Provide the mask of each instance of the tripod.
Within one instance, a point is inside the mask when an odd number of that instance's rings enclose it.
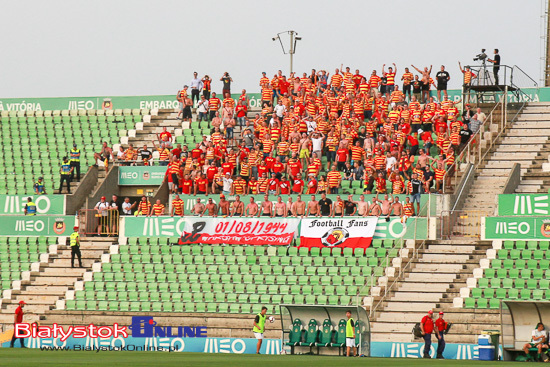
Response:
[[[487,68],[485,60],[483,60],[482,67],[479,74],[480,74],[478,78],[478,84],[481,85],[493,85],[493,83],[490,72],[487,69]]]

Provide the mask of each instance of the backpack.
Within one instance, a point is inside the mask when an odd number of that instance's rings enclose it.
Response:
[[[413,328],[412,331],[413,334],[415,338],[421,338],[423,337],[421,328],[420,323],[416,323]]]

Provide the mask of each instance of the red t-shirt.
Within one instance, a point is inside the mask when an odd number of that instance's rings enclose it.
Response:
[[[303,189],[304,185],[304,181],[302,180],[295,179],[293,182],[293,184],[292,191],[297,193],[301,193]]]
[[[426,334],[430,334],[432,333],[434,329],[434,326],[433,319],[427,315],[423,317],[421,323],[422,323],[424,327],[424,331]]]
[[[349,154],[348,150],[344,149],[340,149],[335,153],[337,154],[337,158],[338,162],[344,162],[347,160],[348,152]]]
[[[288,181],[281,181],[279,185],[280,189],[280,193],[283,194],[289,194],[290,186],[290,182]]]
[[[22,323],[23,319],[23,313],[24,315],[23,309],[19,306],[18,306],[15,311],[16,317],[16,323]]]
[[[268,190],[276,191],[279,180],[275,178],[270,178],[268,182]]]
[[[208,184],[208,180],[206,179],[197,179],[197,183],[198,189],[197,191],[206,192],[206,189]]]
[[[191,151],[191,157],[194,158],[198,158],[196,159],[200,158],[201,153],[202,155],[202,150],[198,148],[196,148]]]
[[[436,327],[437,327],[440,332],[444,331],[446,328],[447,324],[442,318],[438,318],[435,322]]]
[[[290,83],[285,81],[279,81],[279,88],[281,95],[285,95],[283,94],[288,93],[288,89],[290,85]]]
[[[183,179],[185,180],[182,180],[180,185],[182,189],[182,193],[185,194],[189,194],[191,193],[191,189],[193,185],[193,183],[191,179],[186,179],[188,180]]]
[[[209,182],[213,182],[212,181],[219,168],[211,166],[207,169],[206,175]]]

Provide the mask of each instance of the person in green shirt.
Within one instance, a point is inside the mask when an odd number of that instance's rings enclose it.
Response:
[[[263,338],[263,334],[265,329],[265,325],[267,317],[266,315],[267,311],[267,307],[263,306],[260,313],[256,315],[256,316],[253,323],[253,328],[254,336],[258,339],[257,346],[257,354],[260,354],[260,349],[262,344]]]
[[[353,356],[357,356],[357,351],[355,343],[355,324],[350,310],[347,310],[346,313],[347,320],[346,323],[346,340],[347,354],[345,354],[349,357],[350,356],[351,348],[353,348]]]

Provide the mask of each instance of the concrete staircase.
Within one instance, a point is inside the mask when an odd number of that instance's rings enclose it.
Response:
[[[396,284],[384,301],[379,311],[377,310],[371,323],[371,341],[414,342],[411,330],[431,308],[436,314],[440,311],[445,312],[445,319],[453,324],[452,330],[446,338],[447,342],[453,343],[476,343],[475,337],[483,330],[496,328],[500,321],[498,311],[494,310],[467,310],[453,307],[453,299],[459,296],[461,288],[466,287],[466,280],[472,275],[473,269],[479,267],[480,260],[486,257],[486,252],[491,246],[490,242],[486,242],[467,240],[428,241],[425,249],[419,250],[419,257],[414,260],[401,281]]]
[[[75,283],[82,280],[87,269],[91,269],[94,263],[101,261],[101,255],[108,252],[110,245],[117,239],[111,238],[89,238],[81,237],[81,248],[83,268],[78,268],[78,260],[75,259],[75,268],[71,268],[71,251],[69,245],[50,245],[49,254],[43,254],[40,263],[34,263],[30,272],[23,274],[19,288],[4,292],[4,297],[1,302],[0,317],[0,324],[12,324],[14,311],[19,301],[24,300],[27,304],[25,308],[26,320],[31,322],[43,319],[45,314],[56,307],[59,301],[65,297],[67,291],[74,290]]]
[[[542,164],[548,161],[550,153],[550,103],[529,103],[522,111],[517,121],[503,134],[489,158],[480,167],[479,177],[491,178],[495,184],[502,185],[506,180],[508,174],[514,163],[520,163],[522,180],[515,192],[526,193],[546,192],[550,184],[550,173],[541,172]]]

